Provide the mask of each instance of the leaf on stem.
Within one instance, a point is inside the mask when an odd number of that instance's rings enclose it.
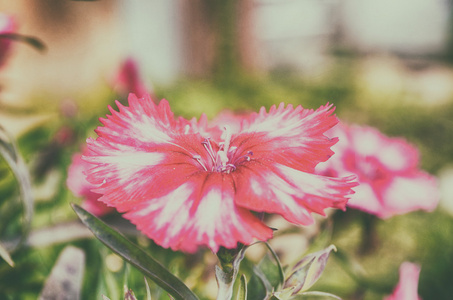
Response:
[[[319,279],[327,263],[327,261],[332,250],[336,251],[336,247],[333,245],[331,245],[325,249],[309,254],[296,264],[293,269],[293,273],[289,276],[285,283],[284,288],[292,288],[294,289],[292,293],[294,295],[307,290]]]
[[[96,237],[113,251],[138,269],[145,275],[170,294],[176,299],[187,300],[197,300],[198,298],[183,282],[171,273],[162,265],[137,246],[128,240],[120,233],[113,229],[103,222],[76,204],[71,204],[74,210],[82,221],[93,233]]]
[[[273,288],[266,275],[259,267],[255,266],[254,265],[253,270],[254,275],[256,275],[261,282],[265,288],[266,292],[272,292]]]

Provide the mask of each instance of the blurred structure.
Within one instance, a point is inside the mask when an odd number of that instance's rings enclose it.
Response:
[[[112,63],[120,54],[118,47],[119,41],[116,2],[112,0],[89,2],[49,0],[44,2],[38,1],[14,1],[2,2],[0,9],[14,16],[17,23],[17,32],[24,35],[35,36],[44,42],[48,50],[44,53],[40,53],[27,45],[21,44],[16,45],[15,52],[11,55],[9,65],[2,73],[0,79],[4,89],[1,95],[2,104],[14,107],[21,107],[29,96],[38,93],[56,94],[65,97],[71,96],[100,82],[100,72],[106,72],[113,67]]]
[[[0,9],[16,17],[19,33],[38,37],[48,46],[48,53],[41,54],[26,46],[17,47],[8,66],[0,75],[0,82],[4,88],[0,96],[1,104],[19,108],[30,104],[30,96],[38,93],[55,94],[61,97],[83,96],[105,80],[128,55],[135,58],[146,76],[153,83],[167,85],[184,76],[210,78],[215,74],[224,74],[230,72],[264,72],[277,69],[318,76],[329,66],[335,51],[346,49],[350,53],[362,53],[369,54],[390,53],[401,56],[432,57],[446,56],[446,50],[450,40],[449,35],[451,6],[450,2],[441,0],[392,1],[324,0],[277,0],[216,1],[202,0],[190,1],[166,0],[144,1],[109,0],[97,1],[73,1],[49,0],[44,2],[19,0],[0,4]]]

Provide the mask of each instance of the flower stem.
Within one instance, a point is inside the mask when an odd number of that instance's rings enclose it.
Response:
[[[244,254],[247,247],[239,243],[236,248],[232,249],[221,247],[217,253],[217,256],[219,260],[220,266],[216,265],[216,277],[219,289],[216,300],[230,300],[233,295],[233,288],[239,269],[240,263],[244,257]]]

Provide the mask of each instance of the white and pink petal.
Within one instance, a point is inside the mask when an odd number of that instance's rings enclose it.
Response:
[[[348,200],[347,196],[354,192],[350,189],[356,185],[352,177],[340,179],[327,177],[304,172],[281,165],[276,164],[270,165],[266,165],[253,161],[248,164],[237,169],[233,174],[236,184],[237,194],[236,201],[237,205],[254,211],[280,214],[289,221],[296,224],[305,225],[313,224],[312,212],[324,215],[324,210],[331,207],[344,209]]]
[[[332,105],[323,106],[316,110],[303,109],[300,105],[295,108],[291,105],[285,107],[282,102],[278,107],[272,106],[268,113],[263,107],[259,113],[253,113],[243,121],[241,131],[237,135],[233,135],[232,144],[239,147],[243,147],[254,153],[254,157],[273,160],[277,163],[308,172],[313,172],[314,168],[319,162],[326,161],[333,153],[330,147],[336,143],[337,139],[330,139],[324,135],[326,131],[337,123],[338,121],[333,112]]]
[[[424,172],[415,172],[412,174],[406,174],[406,176],[398,176],[394,177],[386,189],[382,190],[382,196],[385,201],[385,207],[387,211],[387,216],[399,215],[418,210],[432,211],[436,208],[440,198],[436,178]]]
[[[236,206],[234,202],[234,186],[230,177],[220,173],[199,173],[191,178],[179,187],[162,197],[140,202],[124,215],[133,222],[143,232],[161,246],[192,253],[202,245],[209,247],[214,253],[222,246],[229,248],[235,248],[238,242],[249,244],[255,239],[266,240],[272,237],[272,230],[266,226],[251,213],[247,210]]]

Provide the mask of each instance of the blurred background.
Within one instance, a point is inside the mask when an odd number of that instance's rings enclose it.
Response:
[[[99,124],[97,118],[105,116],[108,105],[117,99],[123,102],[127,95],[117,75],[128,58],[136,62],[138,77],[155,99],[166,98],[177,116],[198,117],[204,112],[211,118],[222,110],[254,110],[283,102],[315,108],[328,102],[335,104],[338,117],[349,123],[367,124],[378,128],[389,136],[402,136],[420,148],[422,168],[439,178],[442,202],[434,213],[416,212],[378,222],[376,229],[382,241],[372,254],[359,256],[358,260],[369,274],[372,282],[356,280],[337,263],[330,262],[317,289],[335,293],[347,299],[379,299],[390,293],[398,278],[397,269],[401,262],[408,260],[421,264],[419,292],[423,299],[451,299],[453,270],[453,2],[448,0],[402,0],[398,1],[342,0],[146,0],[115,0],[81,1],[57,0],[35,1],[0,1],[0,11],[14,17],[15,32],[38,39],[46,46],[44,51],[26,43],[13,42],[6,63],[0,68],[0,123],[14,138],[32,173],[36,211],[32,226],[33,230],[41,230],[77,219],[67,203],[78,200],[68,192],[64,184],[71,155],[81,149],[84,141]],[[15,255],[17,266],[42,266],[42,270],[26,274],[18,267],[12,273],[8,265],[0,263],[0,290],[7,287],[12,299],[32,299],[40,289],[64,243],[74,243],[70,241],[31,246]],[[339,212],[333,217],[339,225],[333,228],[332,243],[353,253],[359,248],[362,231],[360,216],[353,218]],[[77,236],[75,243],[86,250],[88,261],[97,261],[89,253],[106,254],[101,245]],[[300,246],[300,254],[307,250],[313,228],[309,228],[284,243]],[[102,290],[94,279],[100,274],[87,275],[91,281],[84,290],[85,299],[93,299],[90,292]],[[293,255],[279,249],[284,263]],[[171,262],[164,250],[156,250],[166,262]],[[181,277],[194,281],[189,275],[178,269]],[[143,281],[136,288],[140,296]],[[11,284],[20,277],[22,283]],[[173,254],[180,263],[181,255]]]

